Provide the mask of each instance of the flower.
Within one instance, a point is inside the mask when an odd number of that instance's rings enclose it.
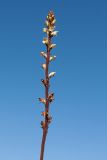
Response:
[[[42,67],[45,71],[46,69],[46,64],[42,64]]]
[[[56,73],[57,72],[51,72],[48,77],[50,78],[54,76]]]
[[[46,26],[49,26],[49,22],[46,20],[45,22]]]
[[[46,59],[47,58],[47,54],[44,52],[40,52],[41,56],[42,56]]]
[[[43,32],[47,32],[47,28],[43,28]]]
[[[48,123],[51,123],[52,119],[52,117],[50,115],[48,118]]]
[[[41,121],[41,126],[44,130],[45,126],[45,122],[43,121]]]
[[[56,47],[56,44],[51,44],[50,47],[51,50],[53,48]]]
[[[48,97],[49,102],[52,102],[54,99],[54,93],[50,93]]]
[[[46,100],[43,98],[39,98],[39,101],[43,103],[44,104],[46,104]]]
[[[56,56],[50,56],[50,61],[49,59],[50,62],[56,59]]]
[[[58,31],[53,31],[52,33],[51,31],[51,36],[57,36]]]
[[[52,22],[52,25],[54,25],[56,21],[56,20],[55,18]]]
[[[42,44],[48,45],[49,41],[48,43],[48,38],[44,38],[42,42],[44,43]]]
[[[46,116],[48,116],[48,112],[43,111],[42,113],[41,111],[41,115],[45,117]]]
[[[42,79],[41,80],[41,81],[46,88],[47,84],[46,80]]]

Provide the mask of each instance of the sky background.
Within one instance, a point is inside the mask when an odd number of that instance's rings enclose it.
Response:
[[[38,97],[44,97],[44,89],[41,83],[40,79],[44,77],[41,67],[43,60],[39,53],[45,49],[41,39],[45,36],[42,30],[46,16],[50,10],[53,10],[57,19],[56,28],[59,32],[58,36],[53,40],[58,46],[52,51],[57,57],[56,61],[51,63],[50,71],[56,71],[57,73],[55,77],[51,80],[51,91],[55,92],[55,100],[50,109],[53,120],[49,128],[46,144],[44,160],[107,160],[107,0],[74,0],[64,0],[60,1],[56,0],[47,0],[43,1],[29,0],[4,0],[6,1],[0,0],[0,160],[39,160],[42,131],[40,127],[40,122],[42,118],[40,114],[43,109],[43,105],[38,102]]]

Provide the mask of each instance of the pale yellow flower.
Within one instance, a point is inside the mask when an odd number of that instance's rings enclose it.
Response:
[[[42,43],[48,45],[49,41],[48,43],[48,38],[44,38],[42,42],[44,42]]]
[[[51,44],[50,47],[51,50],[53,48],[56,47],[56,44]]]
[[[42,64],[42,67],[45,71],[46,69],[46,64]]]

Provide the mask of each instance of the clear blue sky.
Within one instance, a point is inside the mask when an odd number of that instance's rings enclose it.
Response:
[[[60,1],[56,0],[47,0],[43,1],[29,0],[20,0],[16,1],[10,0],[0,1],[0,160],[39,160],[40,146],[41,142],[42,130],[40,127],[40,122],[42,118],[40,114],[44,107],[38,102],[38,97],[44,97],[44,90],[39,79],[43,78],[43,72],[40,66],[43,61],[39,53],[44,50],[42,39],[44,35],[41,30],[44,26],[45,17],[50,9],[54,11],[57,19],[57,30],[59,31],[59,35],[54,40],[58,47],[53,50],[57,57],[56,61],[52,63],[50,70],[57,72],[56,76],[51,80],[51,91],[55,92],[55,100],[51,107],[51,112],[53,119],[49,129],[46,145],[45,156],[45,160],[107,160],[107,1],[101,0],[77,0],[73,1],[69,0],[64,0]]]

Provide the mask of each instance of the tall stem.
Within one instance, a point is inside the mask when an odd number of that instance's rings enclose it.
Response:
[[[49,66],[50,52],[50,48],[49,47],[51,43],[51,37],[49,33],[48,38],[49,45],[48,43],[47,47],[47,51],[46,66],[45,77],[47,85],[45,87],[45,96],[46,100],[45,111],[47,113],[49,113],[49,102],[48,98],[49,90],[49,77],[48,79]],[[40,160],[43,160],[44,156],[44,152],[46,139],[47,134],[48,130],[48,120],[46,116],[45,117],[45,128],[43,128],[43,133],[41,147]]]
[[[41,147],[40,160],[43,160],[44,154],[45,143],[46,141],[47,129],[45,130],[43,130],[43,134],[42,139]]]

